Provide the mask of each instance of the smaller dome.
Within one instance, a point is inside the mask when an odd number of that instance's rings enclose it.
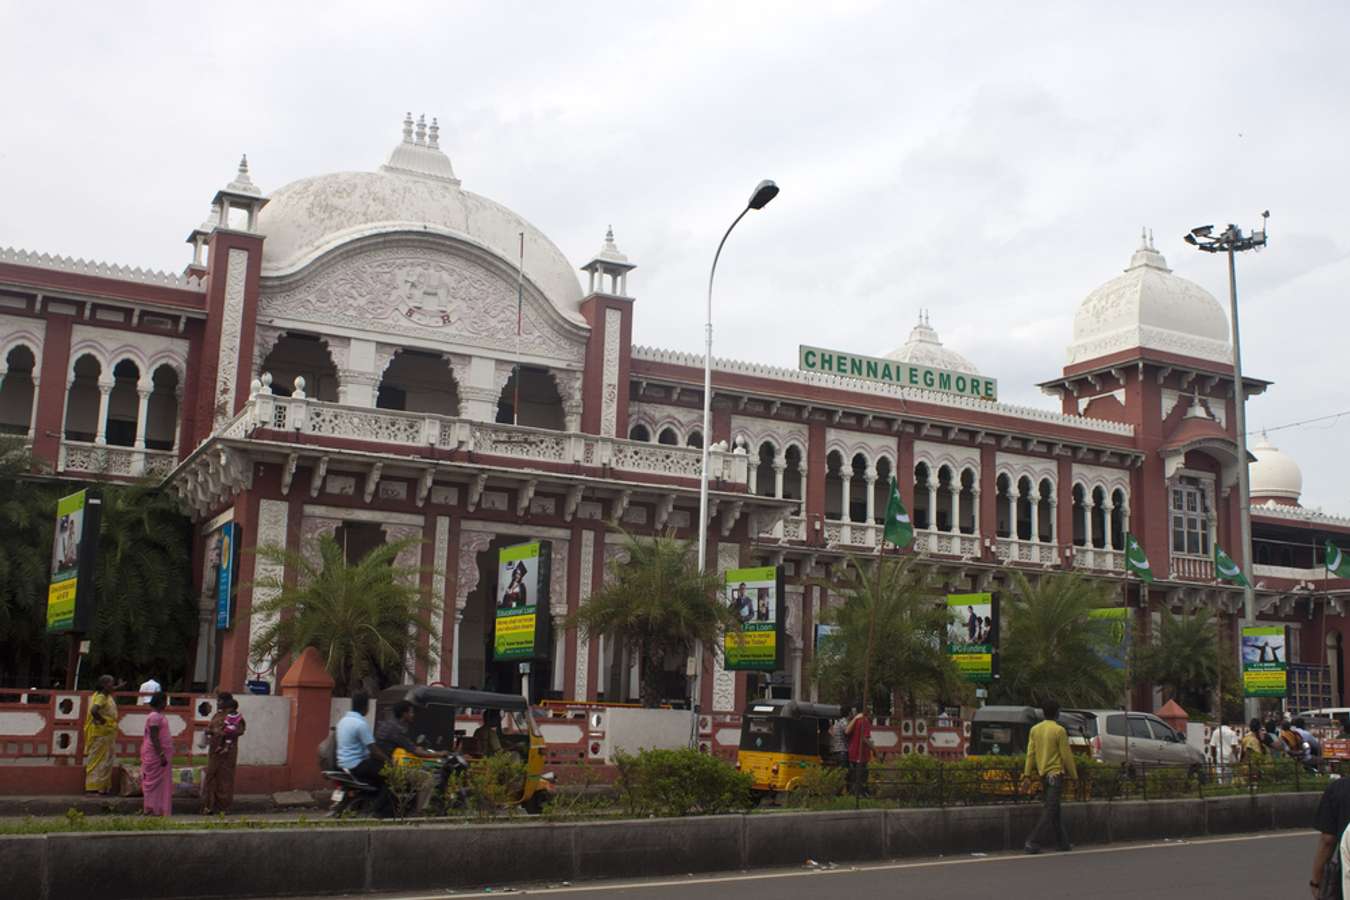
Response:
[[[887,359],[944,370],[973,375],[980,374],[978,369],[967,359],[959,353],[944,346],[940,340],[936,331],[931,327],[927,314],[921,311],[918,323],[913,329],[904,345],[886,355]]]
[[[1263,431],[1260,440],[1250,449],[1256,460],[1249,468],[1250,493],[1253,500],[1262,499],[1281,500],[1297,504],[1301,495],[1302,479],[1300,468],[1294,459],[1274,446]]]

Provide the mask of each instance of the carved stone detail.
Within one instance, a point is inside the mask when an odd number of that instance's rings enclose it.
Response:
[[[448,587],[445,569],[449,543],[450,521],[449,516],[436,516],[434,530],[432,587],[433,609],[431,619],[432,634],[438,637],[439,646],[432,646],[429,654],[427,670],[430,680],[448,681],[448,674],[442,670],[444,648],[452,643],[453,635],[446,633],[444,627],[444,610],[451,600],[447,592]]]
[[[578,604],[584,603],[592,593],[594,549],[595,533],[589,530],[583,530],[580,542],[580,574],[578,598]],[[588,689],[589,673],[589,642],[578,634],[576,657],[574,691],[574,698],[583,701],[589,699]]]
[[[712,706],[714,712],[735,711],[735,674],[724,668],[724,662],[720,653],[714,653],[714,662]],[[739,566],[739,545],[729,543],[718,543],[717,548],[717,564],[719,573]]]
[[[549,610],[553,616],[565,616],[568,611],[566,591],[569,541],[554,539],[552,543],[550,578],[549,586],[550,592]],[[556,664],[561,665],[562,661],[560,657]]]
[[[217,377],[214,395],[213,422],[217,428],[234,415],[234,406],[236,390],[235,380],[238,366],[242,327],[245,286],[249,252],[236,248],[229,250],[226,272],[226,281],[221,319],[221,336],[217,364]]]
[[[617,427],[617,414],[619,387],[618,378],[622,314],[618,309],[608,308],[605,314],[605,329],[602,376],[602,400],[600,433],[604,436],[615,436]]]
[[[477,585],[479,580],[478,555],[489,548],[494,536],[491,532],[461,530],[455,596],[455,608],[461,616],[467,604],[467,596]],[[459,660],[453,662],[458,667]]]
[[[257,586],[257,582],[282,578],[285,566],[260,556],[254,556],[252,605],[255,612],[251,613],[247,637],[250,641],[271,623],[271,618],[256,612],[257,607],[265,601],[273,599],[280,592],[274,588]],[[255,546],[267,546],[286,547],[288,539],[288,502],[263,499],[259,501],[259,507]],[[255,672],[269,673],[266,680],[275,681],[270,673],[274,671],[274,660],[265,660]]]

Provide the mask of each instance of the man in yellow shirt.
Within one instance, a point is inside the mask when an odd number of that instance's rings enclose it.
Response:
[[[1054,839],[1058,850],[1066,851],[1072,848],[1061,818],[1061,804],[1066,776],[1076,780],[1077,773],[1065,728],[1056,721],[1059,711],[1058,702],[1047,699],[1043,704],[1044,720],[1030,729],[1023,780],[1028,783],[1034,774],[1041,779],[1043,787],[1043,810],[1035,828],[1025,843],[1024,850],[1030,854],[1040,853],[1048,839]]]

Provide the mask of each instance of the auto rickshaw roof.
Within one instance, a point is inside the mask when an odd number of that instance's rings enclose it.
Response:
[[[1039,709],[1029,706],[985,706],[975,711],[972,722],[992,722],[1034,724],[1042,720],[1043,716]]]
[[[520,695],[454,688],[413,685],[400,685],[384,689],[379,696],[379,701],[386,704],[401,701],[407,701],[419,706],[437,705],[481,709],[498,709],[508,711],[526,711],[529,703]]]
[[[842,714],[842,708],[837,705],[801,702],[794,700],[773,699],[752,701],[745,710],[745,715],[774,716],[786,718],[809,718],[838,719]]]

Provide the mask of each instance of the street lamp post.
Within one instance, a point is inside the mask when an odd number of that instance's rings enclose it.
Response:
[[[700,574],[707,572],[707,555],[709,456],[711,441],[711,395],[712,311],[712,290],[718,260],[728,237],[747,212],[764,208],[780,191],[772,180],[765,179],[757,185],[744,208],[726,230],[718,244],[709,274],[706,307],[701,468],[698,537],[698,566]],[[700,698],[703,649],[701,644],[695,646],[694,659],[694,694],[690,704],[696,708]]]
[[[1183,238],[1187,243],[1205,252],[1227,254],[1229,282],[1231,333],[1234,373],[1235,423],[1239,457],[1238,466],[1240,540],[1246,573],[1244,591],[1243,622],[1247,625],[1253,624],[1256,616],[1253,581],[1254,577],[1251,529],[1245,392],[1242,370],[1239,320],[1237,300],[1235,253],[1265,247],[1267,240],[1266,222],[1270,213],[1266,211],[1262,213],[1263,222],[1262,229],[1245,236],[1237,225],[1230,224],[1218,235],[1213,235],[1213,225],[1196,227]]]

